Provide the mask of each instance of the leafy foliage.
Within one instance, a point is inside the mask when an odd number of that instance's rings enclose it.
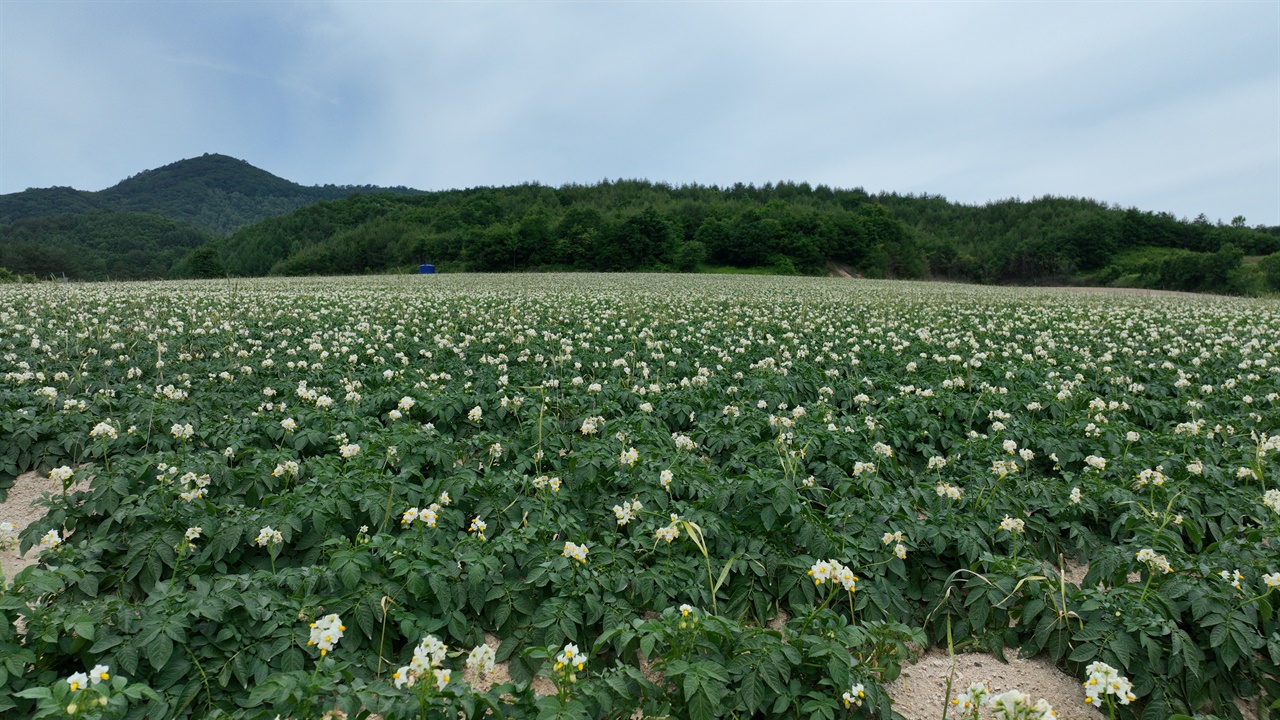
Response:
[[[1119,707],[1123,717],[1220,712],[1280,695],[1280,618],[1274,613],[1280,498],[1276,453],[1280,316],[1270,303],[1216,300],[1132,300],[1054,293],[784,278],[445,277],[344,280],[1,287],[0,486],[22,472],[67,466],[88,488],[67,479],[19,541],[41,558],[0,594],[0,711],[30,717],[75,673],[100,664],[139,688],[116,704],[129,717],[312,717],[331,709],[396,718],[497,711],[513,717],[744,716],[893,716],[884,688],[919,645],[944,642],[996,652],[1044,653],[1074,673],[1103,661],[1133,680],[1134,704]],[[493,635],[513,681],[481,691],[462,681],[461,655]],[[454,648],[414,685],[398,683],[428,637]],[[340,615],[342,635],[321,653],[310,625]],[[1081,586],[1064,581],[1064,557],[1090,564]],[[536,698],[529,682],[540,673],[555,680],[556,693]]]
[[[212,239],[207,233],[177,221],[157,215],[136,213],[96,212],[25,220],[0,226],[0,264],[17,273],[30,274],[47,279],[51,276],[65,277],[72,280],[149,279],[167,277],[174,263]]]
[[[1239,216],[1230,225],[1118,207],[1083,198],[1010,199],[972,207],[934,195],[904,195],[794,183],[716,187],[621,180],[553,188],[537,184],[424,193],[411,189],[343,186],[303,187],[223,155],[207,155],[146,171],[98,193],[51,187],[0,196],[0,224],[25,224],[16,266],[41,275],[104,277],[82,271],[76,261],[82,249],[115,278],[362,274],[403,271],[427,261],[447,269],[499,272],[536,269],[631,271],[759,270],[781,274],[824,274],[833,262],[867,277],[936,278],[991,284],[1100,284],[1249,295],[1276,291],[1270,261],[1255,263],[1252,258],[1280,252],[1280,228],[1248,228]],[[181,253],[148,260],[97,248],[112,231],[79,235],[70,243],[66,232],[36,219],[56,217],[61,225],[80,222],[63,217],[107,211],[159,214],[222,237],[190,260]]]
[[[1027,202],[1009,200],[978,206],[957,205],[937,196],[904,196],[785,183],[761,186],[680,186],[621,180],[592,186],[480,188],[407,197],[359,197],[318,205],[242,230],[219,244],[219,252],[233,275],[377,273],[430,261],[484,272],[550,268],[609,271],[697,269],[702,262],[740,268],[772,267],[782,272],[821,273],[831,261],[848,264],[866,277],[940,277],[982,283],[1120,282],[1158,288],[1250,294],[1266,290],[1259,272],[1241,274],[1242,256],[1280,251],[1277,236],[1255,229],[1176,220],[1170,216],[1108,207],[1090,200],[1046,197]],[[1135,271],[1125,265],[1125,254],[1137,249],[1177,251],[1177,261]]]

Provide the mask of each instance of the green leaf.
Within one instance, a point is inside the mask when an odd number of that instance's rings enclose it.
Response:
[[[833,683],[838,687],[846,687],[851,685],[849,661],[847,657],[833,656],[827,661],[827,673]]]
[[[691,694],[688,693],[687,688],[688,678],[693,676],[686,676],[686,701],[689,712],[689,720],[715,720],[717,715],[716,711],[718,706],[713,700],[704,693],[698,692]]]
[[[1214,628],[1210,635],[1210,647],[1215,648],[1219,647],[1225,642],[1228,637],[1229,631],[1229,627],[1225,624],[1217,624]]]
[[[147,645],[147,656],[148,660],[154,669],[159,670],[167,663],[173,651],[173,641],[166,635],[160,634]]]
[[[566,616],[560,618],[558,622],[558,628],[565,639],[573,640],[577,638],[577,627],[572,617]]]
[[[725,564],[712,590],[713,595],[717,592],[724,583],[727,578],[733,563],[742,553],[735,553]]]
[[[115,657],[117,662],[125,672],[131,675],[135,675],[137,671],[138,655],[137,648],[132,643],[126,645],[117,652]]]
[[[374,609],[368,601],[361,601],[354,607],[354,612],[356,624],[366,636],[370,638],[374,637],[377,625],[377,620]]]
[[[717,662],[709,661],[702,661],[695,664],[695,672],[701,677],[709,677],[723,683],[727,683],[729,679],[723,666]]]
[[[77,584],[80,590],[91,597],[96,597],[99,589],[99,580],[97,575],[87,571],[79,580]]]
[[[37,686],[23,689],[14,693],[15,696],[20,697],[34,699],[49,699],[53,696],[50,688]]]
[[[358,563],[354,561],[348,560],[340,564],[338,570],[338,576],[343,585],[347,589],[354,589],[360,584],[362,572]]]
[[[1075,648],[1068,659],[1073,662],[1083,663],[1094,660],[1098,656],[1098,651],[1097,647],[1091,643],[1084,643]]]
[[[96,623],[91,620],[77,620],[73,626],[74,632],[80,637],[91,642],[96,638]]]
[[[693,672],[691,667],[687,672],[681,673],[676,665],[673,663],[671,667],[672,672],[671,678],[679,677],[686,702],[699,691],[701,679],[698,673]]]
[[[739,698],[747,713],[753,715],[760,709],[764,699],[764,689],[757,674],[752,671],[748,671],[741,678],[738,684],[738,692]]]
[[[646,659],[653,658],[653,651],[656,640],[655,636],[651,634],[646,634],[640,637],[640,652]]]
[[[1128,634],[1121,632],[1117,632],[1108,643],[1108,647],[1114,652],[1122,665],[1122,669],[1130,666],[1132,657],[1131,653],[1137,649],[1133,640]]]
[[[174,653],[170,658],[163,669],[151,678],[150,683],[159,689],[166,690],[182,680],[187,678],[192,669],[191,663],[186,657],[184,653]]]
[[[281,669],[287,672],[300,671],[304,668],[305,662],[305,656],[299,648],[291,647],[283,652],[281,656]]]
[[[1033,598],[1025,606],[1021,615],[1020,624],[1029,624],[1034,621],[1038,614],[1044,609],[1045,605],[1044,601],[1039,598]]]

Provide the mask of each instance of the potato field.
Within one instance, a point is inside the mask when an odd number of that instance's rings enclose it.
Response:
[[[893,718],[886,687],[923,648],[1047,657],[1078,679],[1097,718],[1280,717],[1280,495],[1280,303],[1205,297],[1161,297],[836,279],[651,275],[451,276],[0,286],[0,492],[29,470],[60,482],[43,517],[20,530],[0,523],[0,541],[40,558],[0,589],[0,718],[682,718]],[[1054,711],[1034,697],[957,685],[940,717],[1050,718]]]

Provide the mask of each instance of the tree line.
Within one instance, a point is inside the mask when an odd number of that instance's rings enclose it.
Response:
[[[1046,197],[1029,201],[1007,200],[978,206],[953,203],[940,196],[881,194],[789,183],[719,187],[622,181],[554,188],[535,184],[433,193],[417,196],[363,195],[314,205],[243,229],[216,243],[222,271],[235,275],[288,275],[387,272],[424,262],[473,271],[555,270],[624,271],[691,271],[706,267],[767,268],[775,272],[824,273],[834,261],[868,277],[937,278],[980,283],[1096,283],[1246,293],[1279,289],[1269,263],[1244,260],[1280,252],[1280,234],[1273,229],[1245,227],[1242,217],[1228,225],[1106,205],[1089,199]]]
[[[824,274],[835,264],[865,277],[932,278],[981,283],[1114,285],[1249,294],[1280,292],[1280,227],[1248,227],[1242,217],[1226,224],[1110,205],[1086,198],[1047,197],[965,205],[934,195],[905,195],[793,183],[716,187],[621,180],[555,187],[536,184],[423,193],[369,192],[322,200],[217,236],[178,218],[165,226],[155,214],[99,211],[12,221],[0,227],[0,264],[19,274],[81,278],[203,277],[404,272],[428,262],[450,271],[655,271],[760,270],[779,273]],[[242,176],[253,180],[245,187],[265,199],[287,182],[237,160],[211,155],[198,182],[192,160],[127,180],[141,197],[159,197],[178,180],[192,198],[196,186],[227,188]],[[59,195],[57,189],[34,192]]]
[[[0,226],[0,266],[18,275],[28,275],[44,279],[65,277],[70,280],[135,280],[173,277],[175,266],[194,250],[211,242],[214,237],[207,232],[168,217],[142,213],[92,212],[86,213],[36,218]]]

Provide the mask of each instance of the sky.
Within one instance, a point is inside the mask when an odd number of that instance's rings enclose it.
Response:
[[[972,205],[1009,198],[1076,196],[1188,218],[1280,226],[1280,2],[657,2],[441,2],[119,1],[0,0],[0,194],[56,185],[99,191],[139,172],[205,153],[224,153],[298,183],[400,185],[430,190],[536,182],[554,186],[621,178],[712,185],[790,181],[866,190],[937,195]]]

